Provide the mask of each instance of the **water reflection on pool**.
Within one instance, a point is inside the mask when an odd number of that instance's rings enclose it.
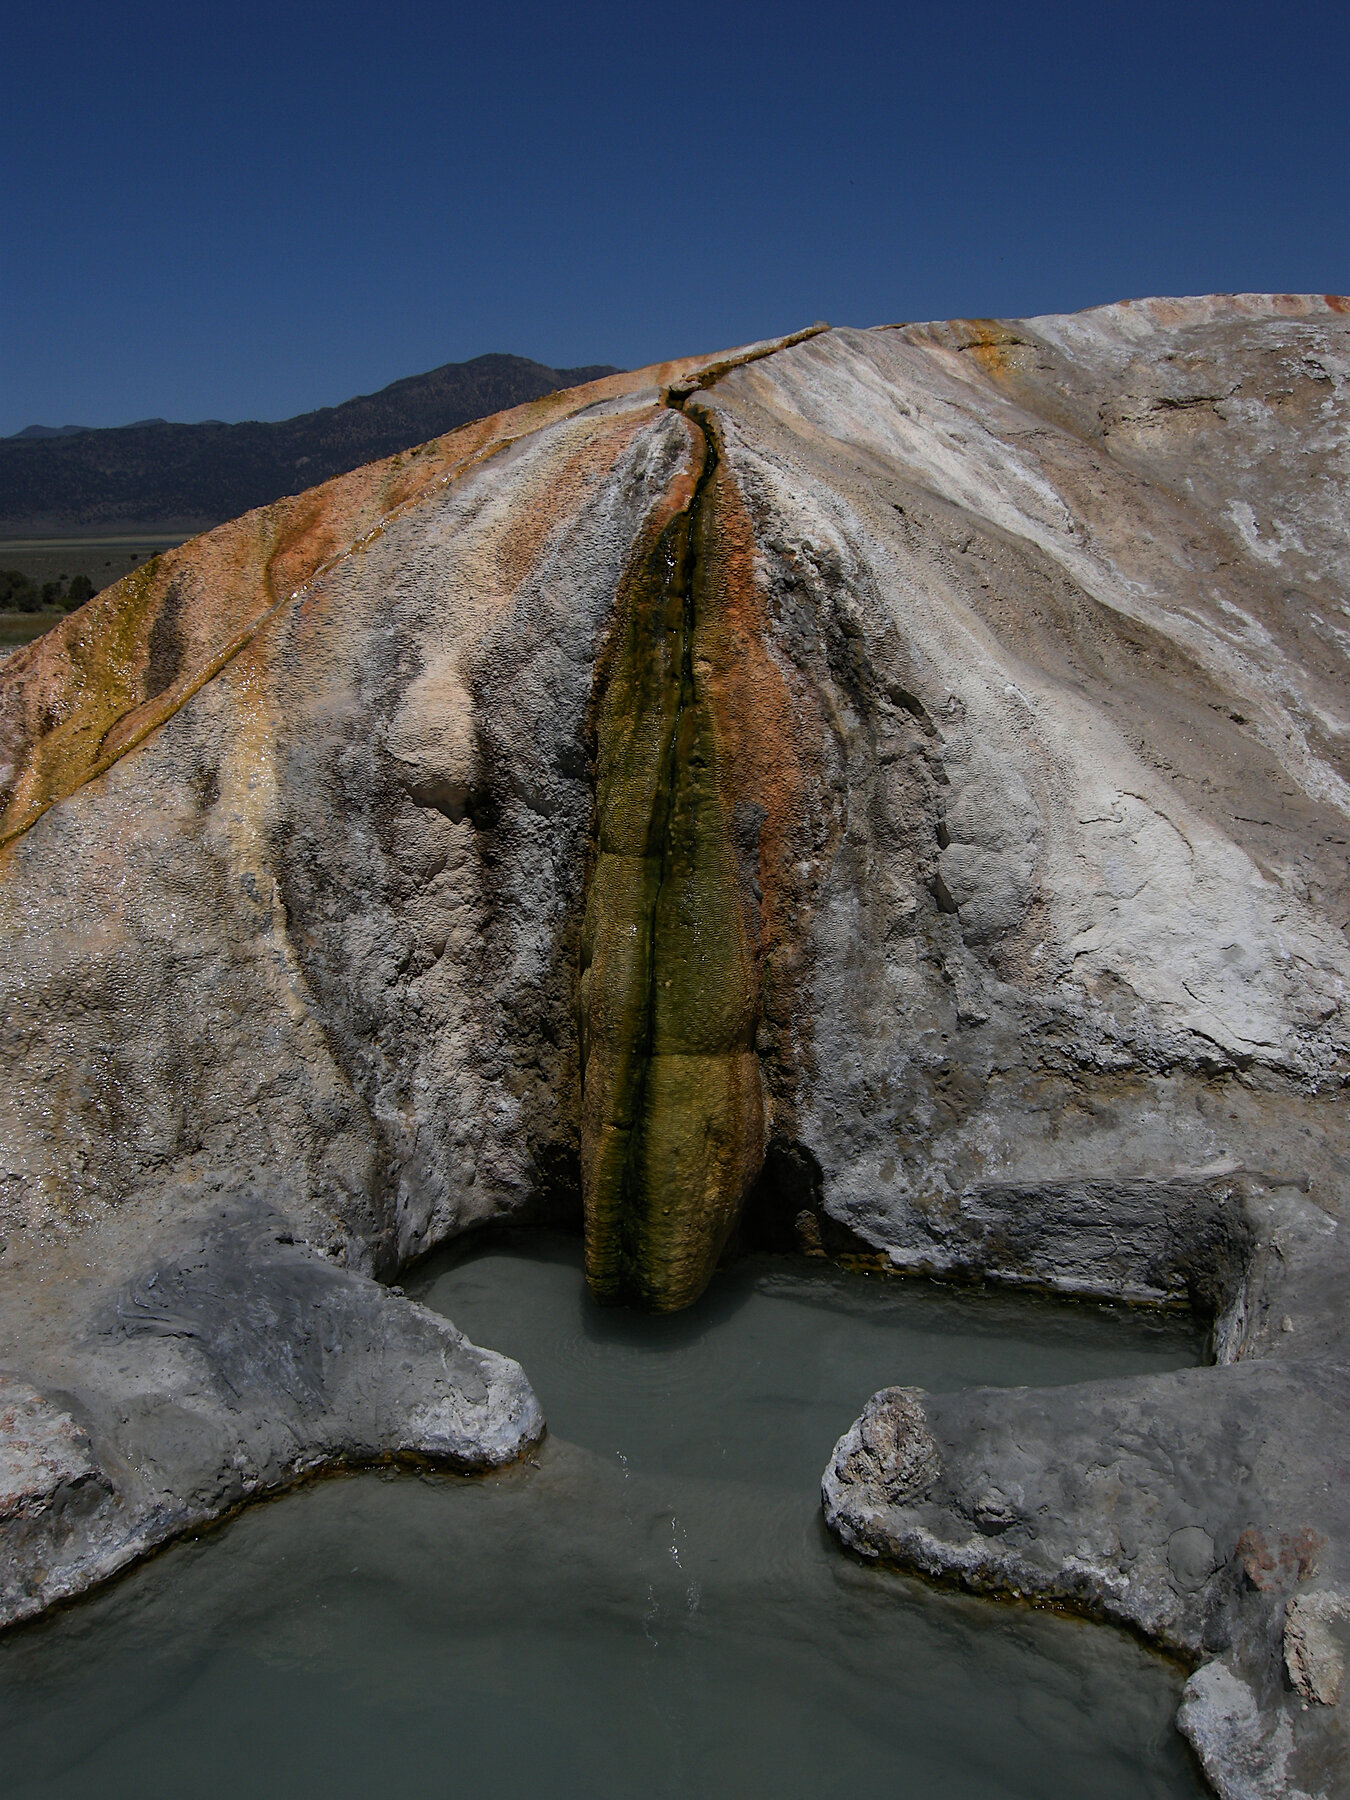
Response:
[[[541,1232],[482,1243],[424,1268],[409,1291],[453,1317],[474,1339],[522,1359],[551,1423],[537,1462],[482,1480],[376,1473],[321,1482],[169,1552],[110,1590],[36,1628],[0,1639],[0,1755],[11,1800],[59,1800],[97,1790],[100,1800],[379,1794],[396,1788],[444,1797],[774,1796],[778,1800],[875,1792],[901,1800],[1194,1799],[1200,1790],[1172,1724],[1180,1675],[1121,1636],[1096,1626],[943,1593],[855,1562],[832,1546],[819,1519],[818,1478],[834,1441],[878,1385],[1044,1384],[1179,1367],[1199,1360],[1199,1338],[1183,1325],[1134,1312],[967,1295],[782,1258],[751,1259],[720,1275],[699,1308],[664,1320],[593,1308],[583,1296],[577,1242]]]

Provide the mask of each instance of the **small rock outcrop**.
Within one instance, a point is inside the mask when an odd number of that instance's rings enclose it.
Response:
[[[1063,318],[828,331],[607,378],[502,414],[229,524],[137,570],[0,668],[0,909],[5,997],[0,1090],[0,1524],[14,1545],[4,1616],[36,1610],[188,1524],[327,1461],[417,1455],[470,1467],[517,1455],[541,1426],[519,1371],[459,1341],[384,1285],[409,1259],[475,1225],[509,1216],[584,1216],[596,1293],[664,1310],[695,1299],[740,1217],[902,1270],[1194,1309],[1213,1323],[1213,1367],[1052,1392],[880,1393],[829,1463],[827,1518],[855,1550],[978,1589],[1073,1606],[1136,1630],[1194,1665],[1180,1721],[1220,1794],[1330,1795],[1346,1787],[1346,1268],[1350,778],[1350,306],[1334,296],[1234,296],[1130,303]]]

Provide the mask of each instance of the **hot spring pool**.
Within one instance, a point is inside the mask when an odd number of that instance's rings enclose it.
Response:
[[[533,1462],[485,1479],[375,1472],[321,1481],[170,1550],[107,1590],[39,1625],[0,1637],[0,1763],[6,1800],[212,1800],[405,1793],[445,1800],[761,1796],[792,1800],[875,1793],[893,1800],[1193,1800],[1202,1791],[1172,1723],[1182,1675],[1123,1636],[1098,1626],[942,1592],[850,1559],[829,1540],[819,1515],[818,1480],[834,1442],[880,1385],[1050,1384],[1169,1369],[1201,1360],[1196,1330],[1137,1312],[959,1293],[788,1258],[754,1257],[721,1274],[698,1308],[664,1319],[596,1309],[584,1297],[577,1240],[539,1231],[467,1245],[424,1266],[408,1292],[451,1316],[470,1337],[521,1359],[549,1418],[550,1435]]]

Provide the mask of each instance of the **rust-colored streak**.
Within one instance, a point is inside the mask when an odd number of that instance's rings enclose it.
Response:
[[[717,766],[728,833],[737,850],[746,933],[753,950],[759,991],[761,1054],[767,1101],[766,1135],[793,1129],[792,1058],[775,1054],[799,1009],[803,951],[802,915],[813,856],[819,794],[826,790],[824,761],[827,733],[816,690],[785,657],[775,656],[767,593],[759,572],[755,530],[729,459],[721,455],[706,502],[709,528],[703,538],[707,615],[702,641],[718,751]],[[716,416],[694,408],[696,417],[715,438]]]
[[[688,358],[604,379],[527,403],[239,518],[150,561],[0,664],[0,849],[27,830],[49,807],[103,772],[152,733],[230,661],[271,616],[342,557],[357,551],[401,512],[422,502],[522,437],[608,401],[685,378],[707,359]],[[503,551],[501,579],[509,592],[556,516],[556,507],[533,511],[517,542]]]
[[[715,597],[699,643],[709,662],[706,677],[718,741],[718,772],[729,832],[742,850],[747,924],[762,956],[780,942],[785,890],[785,868],[803,811],[803,772],[798,751],[799,718],[787,680],[768,650],[764,599],[756,578],[754,530],[729,467],[721,460],[714,475],[710,499],[713,527],[705,541],[707,568],[706,592]],[[748,884],[752,876],[761,891],[757,898]]]
[[[21,834],[50,806],[101,773],[147,737],[229,661],[295,588],[363,537],[404,500],[411,485],[408,462],[420,464],[415,491],[447,469],[435,453],[390,460],[238,519],[152,561],[95,598],[31,647],[8,676],[0,701],[0,745],[15,771],[0,829],[0,846]]]

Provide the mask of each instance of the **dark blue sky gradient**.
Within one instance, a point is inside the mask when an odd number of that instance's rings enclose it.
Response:
[[[1067,310],[1130,295],[1245,289],[1345,291],[1350,281],[1350,5],[1136,0],[1128,5],[693,4],[291,5],[4,3],[6,102],[0,112],[4,245],[0,263],[0,434],[33,423],[288,416],[448,361],[505,349],[561,366],[605,360],[626,366],[793,329],[820,317],[837,324]]]

